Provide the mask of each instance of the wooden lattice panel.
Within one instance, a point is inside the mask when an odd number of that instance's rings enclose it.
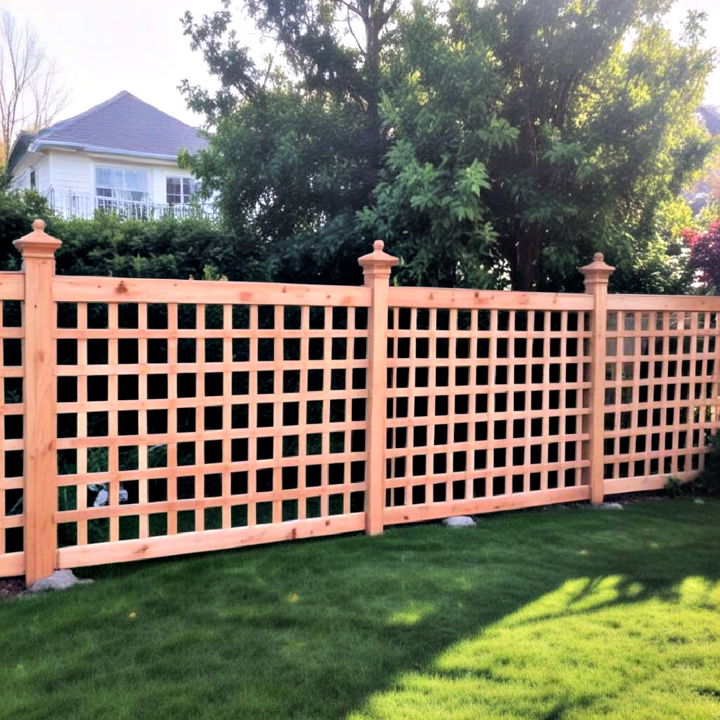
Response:
[[[22,327],[22,314],[21,301],[16,299],[2,299],[0,303],[0,371],[2,382],[0,390],[0,405],[2,417],[2,442],[0,446],[0,577],[5,575],[22,574],[24,567],[24,539],[23,535],[24,515],[24,429]]]
[[[474,293],[469,307],[443,307],[440,299],[424,304],[419,296],[415,308],[411,291],[403,290],[404,307],[391,307],[389,338],[386,522],[401,522],[466,512],[477,512],[589,497],[584,475],[583,443],[587,441],[586,429],[589,352],[589,314],[584,310],[549,310],[499,306],[486,296],[483,310],[483,293]],[[583,298],[575,305],[586,309],[588,300]],[[525,307],[532,296],[524,296]]]
[[[609,493],[662,487],[669,477],[692,478],[702,467],[707,438],[718,429],[718,320],[720,313],[709,311],[612,310],[608,313],[606,358],[604,467],[605,489]]]
[[[356,306],[352,297],[328,298],[328,305],[281,304],[279,291],[269,294],[267,304],[257,287],[226,283],[186,283],[176,283],[172,298],[197,297],[199,287],[209,300],[219,290],[221,301],[214,304],[171,302],[63,302],[58,304],[57,350],[58,354],[58,502],[56,516],[61,565],[97,562],[103,551],[114,560],[191,551],[314,534],[310,520],[329,527],[340,518],[349,518],[343,529],[362,529],[365,491],[365,420],[367,389],[367,307]],[[228,302],[227,297],[244,297],[250,301]],[[143,281],[127,281],[143,292]]]
[[[350,287],[55,276],[53,254],[61,244],[36,220],[32,232],[14,243],[23,256],[23,272],[0,274],[0,365],[3,425],[0,464],[0,576],[24,573],[30,583],[58,568],[132,560],[361,530],[377,535],[388,524],[581,500],[601,502],[606,493],[659,488],[672,476],[688,480],[702,468],[708,437],[720,428],[720,300],[711,297],[607,295],[607,282],[613,271],[599,253],[582,271],[587,292],[581,295],[398,287],[388,283],[396,261],[377,240],[372,252],[361,257],[365,287]]]

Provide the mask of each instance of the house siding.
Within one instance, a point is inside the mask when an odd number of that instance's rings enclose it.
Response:
[[[12,178],[10,185],[11,189],[24,190],[31,189],[30,178],[31,171],[34,170],[36,174],[37,191],[46,196],[51,183],[50,178],[50,166],[49,157],[40,155],[34,154],[24,158],[13,171]]]
[[[91,184],[92,162],[88,157],[77,153],[68,153],[52,151],[48,153],[50,164],[50,174],[51,180],[50,185],[56,195],[90,195],[94,192]]]
[[[11,179],[10,188],[14,190],[23,190],[29,188],[29,174],[30,170],[29,167],[24,167],[20,168],[16,168]]]
[[[14,170],[12,186],[25,189],[29,187],[29,170],[34,167],[37,173],[38,191],[47,196],[54,208],[63,215],[91,216],[94,210],[95,196],[95,167],[111,167],[146,172],[148,177],[149,204],[161,205],[166,203],[166,178],[171,177],[193,177],[190,173],[179,168],[174,164],[155,161],[142,162],[128,161],[120,156],[115,156],[56,150],[47,150],[43,156],[35,155],[36,161],[32,163],[26,159]]]

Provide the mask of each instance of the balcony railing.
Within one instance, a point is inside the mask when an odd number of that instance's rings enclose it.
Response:
[[[57,193],[50,187],[46,196],[51,208],[59,215],[67,219],[72,218],[92,218],[98,213],[113,214],[125,219],[139,219],[143,220],[156,219],[169,216],[181,219],[215,217],[215,210],[211,203],[174,204],[168,203],[156,203],[149,200],[129,200],[99,196],[81,195],[73,193]]]

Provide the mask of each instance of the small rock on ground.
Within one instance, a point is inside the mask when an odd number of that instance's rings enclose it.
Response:
[[[57,570],[51,575],[35,582],[28,588],[28,592],[35,593],[58,590],[64,590],[79,584],[86,584],[94,582],[89,579],[80,579],[75,576],[72,570],[66,569],[61,570]]]
[[[472,527],[476,526],[476,522],[472,517],[468,516],[452,516],[454,517],[445,518],[442,522],[444,526],[453,528],[458,527]]]
[[[622,510],[623,506],[619,503],[613,502],[605,502],[592,506],[596,509],[603,510]]]

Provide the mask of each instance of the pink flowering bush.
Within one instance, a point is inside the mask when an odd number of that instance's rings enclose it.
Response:
[[[691,229],[683,230],[681,234],[691,251],[690,262],[690,267],[699,272],[699,279],[704,282],[714,287],[716,291],[720,290],[720,220],[710,224],[706,231],[700,233]]]

